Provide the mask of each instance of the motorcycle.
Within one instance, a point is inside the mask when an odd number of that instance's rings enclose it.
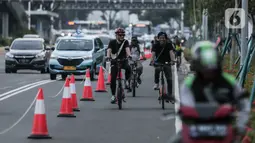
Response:
[[[180,133],[181,138],[178,138],[178,141],[173,142],[186,143],[234,143],[238,140],[240,136],[237,132],[237,130],[234,126],[234,122],[237,116],[235,111],[237,106],[232,106],[235,104],[224,104],[219,106],[218,104],[198,103],[193,107],[185,106],[181,106],[179,110],[178,115],[182,121],[182,129]],[[164,114],[165,120],[170,119],[172,114],[173,113]],[[237,99],[239,100],[247,96],[245,95]]]

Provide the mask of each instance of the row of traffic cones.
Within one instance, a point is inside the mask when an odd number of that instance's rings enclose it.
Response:
[[[33,123],[32,132],[30,136],[27,138],[34,139],[49,139],[53,138],[49,135],[47,125],[45,110],[44,100],[43,89],[39,88],[38,92],[37,97],[35,108]],[[67,76],[65,83],[63,91],[62,101],[59,113],[57,117],[77,117],[74,115],[74,111],[80,111],[79,107],[78,107],[76,91],[75,84],[75,80],[74,75],[71,75],[70,80]],[[95,101],[92,93],[92,89],[90,77],[90,72],[89,68],[86,72],[86,79],[84,83],[83,94],[80,100],[81,101]],[[100,92],[105,91],[104,89],[104,82],[103,85],[101,80],[105,81],[104,80],[101,66],[100,70],[97,89],[95,90]]]

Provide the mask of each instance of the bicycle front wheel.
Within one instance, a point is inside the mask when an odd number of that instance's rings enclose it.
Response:
[[[122,108],[122,95],[123,97],[122,93],[122,89],[119,87],[118,86],[117,93],[117,98],[118,106],[121,111]]]
[[[164,89],[165,91],[164,86],[163,86],[161,87],[159,93],[160,91],[161,101],[162,108],[164,111],[165,107],[165,99],[164,98],[165,94]]]
[[[132,82],[132,93],[134,98],[136,95],[136,78],[135,80],[136,76],[134,75]]]

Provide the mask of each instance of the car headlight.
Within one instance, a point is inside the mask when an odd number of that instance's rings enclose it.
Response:
[[[13,57],[15,56],[10,53],[6,53],[5,56],[5,58],[15,58]]]
[[[45,53],[40,53],[36,55],[36,58],[44,58],[45,57]]]
[[[57,55],[53,54],[52,53],[50,59],[57,59],[59,57]]]
[[[83,59],[86,60],[92,59],[92,55],[88,55],[90,56],[84,56]]]

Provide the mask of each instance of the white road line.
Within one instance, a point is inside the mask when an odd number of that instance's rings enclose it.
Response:
[[[20,88],[22,89],[18,91],[13,93],[11,92],[13,94],[10,94],[2,98],[0,98],[0,101],[2,101],[13,96],[26,91],[38,86],[53,82],[54,82],[56,81],[47,80],[42,81],[44,82],[40,82],[34,85],[29,84],[32,86],[25,88]]]
[[[4,93],[2,94],[0,94],[0,98],[4,96],[12,93],[17,91],[28,87],[33,85],[38,84],[49,80],[42,80],[42,81],[31,83],[21,87],[15,89]]]

